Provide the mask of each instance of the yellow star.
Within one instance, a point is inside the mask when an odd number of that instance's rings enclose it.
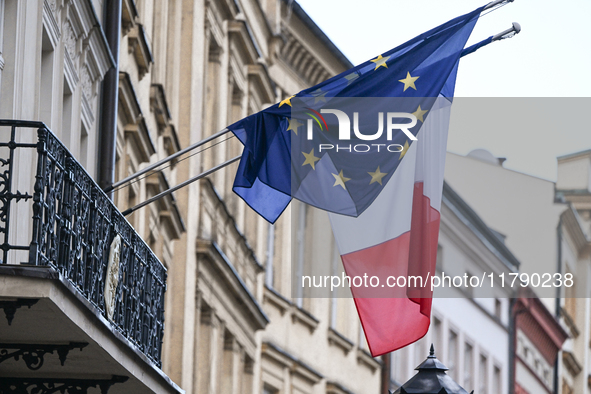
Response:
[[[368,172],[368,173],[371,177],[372,178],[369,184],[371,185],[372,183],[376,182],[382,185],[382,178],[387,175],[387,173],[383,173],[380,171],[380,167],[378,166],[376,171],[374,172]]]
[[[355,72],[353,73],[348,75],[344,77],[347,81],[347,86],[357,79],[360,76]]]
[[[375,59],[370,60],[376,64],[374,71],[375,70],[382,66],[386,68],[388,68],[386,62],[390,57],[391,56],[383,57],[380,55]]]
[[[289,132],[289,130],[293,130],[297,137],[297,132],[299,127],[303,125],[303,124],[296,119],[289,119],[289,125],[287,129]]]
[[[400,152],[399,160],[400,160],[404,157],[407,152],[409,148],[409,145],[407,140],[403,148]]]
[[[422,110],[420,105],[419,105],[416,111],[412,113],[416,118],[422,122],[424,122],[423,116],[429,111],[427,110]]]
[[[290,100],[296,95],[293,95],[289,97],[280,102],[279,107],[280,107],[284,104],[286,104],[290,106],[292,106]]]
[[[344,190],[346,190],[345,183],[346,182],[350,180],[352,178],[348,178],[343,175],[343,170],[341,170],[339,174],[332,174],[335,179],[335,184],[334,182],[333,187],[338,185],[342,186]]]
[[[412,77],[408,71],[407,73],[407,77],[404,79],[398,81],[401,82],[405,84],[403,91],[405,91],[410,87],[414,89],[415,90],[417,90],[414,83],[419,77],[420,76],[414,77]]]
[[[320,88],[310,93],[315,97],[314,101],[314,105],[315,104],[320,101],[321,102],[326,102],[326,96],[327,92],[323,91]]]
[[[314,171],[315,169],[315,163],[321,159],[319,158],[314,156],[314,149],[312,149],[310,153],[308,153],[302,152],[302,153],[306,158],[306,159],[302,165],[303,166],[305,166],[307,164],[311,165]]]

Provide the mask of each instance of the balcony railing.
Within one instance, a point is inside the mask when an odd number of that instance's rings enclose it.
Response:
[[[164,296],[166,288],[166,269],[111,201],[55,135],[42,122],[0,120],[0,130],[3,137],[0,141],[0,236],[1,264],[15,264],[50,267],[73,285],[112,325],[160,368],[164,320]],[[20,233],[17,223],[28,220],[29,235]],[[28,184],[32,190],[22,190]]]

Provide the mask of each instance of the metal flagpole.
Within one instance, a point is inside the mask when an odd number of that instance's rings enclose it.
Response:
[[[521,27],[519,23],[513,22],[512,27],[506,30],[488,38],[469,47],[464,49],[461,54],[461,57],[463,57],[474,52],[480,48],[489,44],[493,42],[512,37],[517,34],[521,31]]]
[[[129,176],[122,180],[115,183],[104,190],[107,193],[120,186],[150,171],[176,158],[221,136],[229,132],[230,130],[226,128],[216,133],[185,148],[139,171]]]
[[[239,160],[242,155],[237,156],[224,162],[172,188],[160,193],[145,201],[137,205],[122,212],[125,217],[135,211],[163,197],[172,193],[177,190],[209,175],[216,171],[225,167]],[[174,154],[153,164],[138,172],[116,183],[105,192],[107,192],[131,180],[136,178],[173,159],[212,140],[229,132],[231,130],[225,129],[217,133],[186,148],[177,152]],[[521,27],[518,23],[514,22],[512,27],[470,47],[464,50],[462,56],[468,55],[481,47],[502,39],[511,37],[521,31]],[[491,3],[491,7],[497,4],[507,1],[511,2],[512,0],[501,0]]]
[[[172,193],[177,190],[186,186],[212,173],[237,161],[242,157],[239,155],[206,171],[186,181],[181,183],[174,187],[164,191],[141,203],[122,212],[123,215],[126,216],[132,213],[138,209],[143,207],[163,197]]]
[[[503,3],[507,3],[515,1],[513,0],[497,0],[495,1],[490,2],[492,3],[487,4],[483,10],[487,10],[492,8]]]
[[[114,189],[132,180],[137,178],[146,173],[172,160],[221,136],[229,132],[231,130],[225,129],[220,131],[177,152],[131,175],[122,180],[117,182],[112,185],[105,188],[104,191],[108,193]],[[514,31],[516,35],[521,29],[518,23],[514,23],[513,28],[498,34],[493,37],[493,41],[501,39],[508,34]],[[484,10],[487,10],[504,3],[509,3],[515,0],[496,0],[485,6]]]
[[[500,40],[506,38],[510,38],[517,34],[521,31],[521,27],[519,23],[515,22],[513,22],[512,27],[500,33],[499,33],[492,38],[492,42]]]

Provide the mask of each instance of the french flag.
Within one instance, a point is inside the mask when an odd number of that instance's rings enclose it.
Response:
[[[346,275],[352,279],[351,290],[372,356],[378,356],[401,348],[422,338],[428,332],[432,304],[431,277],[435,272],[446,147],[451,105],[450,99],[440,97],[436,101],[417,135],[418,140],[409,147],[392,177],[374,202],[357,218],[329,213],[334,236],[343,262]],[[368,278],[362,286],[355,287],[353,277]]]
[[[364,278],[363,286],[355,287],[357,281],[351,280],[353,295],[372,355],[377,356],[405,346],[425,336],[430,323],[432,296],[430,281],[435,269],[449,112],[459,63],[467,41],[484,6],[428,31],[397,47],[315,86],[283,100],[277,104],[228,126],[245,146],[232,189],[252,208],[271,223],[275,222],[293,198],[329,212],[333,230],[346,273],[351,278]],[[409,128],[416,140],[402,131],[379,136],[374,141],[367,133],[357,144],[378,147],[377,152],[352,148],[354,141],[348,135],[340,136],[341,117],[335,125],[338,107],[355,124],[355,116],[373,119],[372,111],[382,114],[391,112],[413,114],[419,122]],[[312,121],[324,112],[331,115],[315,129]],[[387,145],[406,147],[403,151],[378,148]],[[311,132],[305,132],[305,124],[312,124]],[[478,44],[467,49],[467,53],[478,48]]]

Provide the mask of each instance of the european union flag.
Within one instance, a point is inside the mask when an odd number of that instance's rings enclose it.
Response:
[[[420,137],[419,130],[439,96],[452,99],[459,59],[483,7],[454,19],[362,64],[282,101],[275,105],[241,120],[228,127],[245,146],[234,183],[233,189],[244,201],[269,222],[274,223],[294,197],[323,209],[351,216],[358,216],[371,204],[391,177],[412,143]],[[350,121],[347,135],[345,116]]]

